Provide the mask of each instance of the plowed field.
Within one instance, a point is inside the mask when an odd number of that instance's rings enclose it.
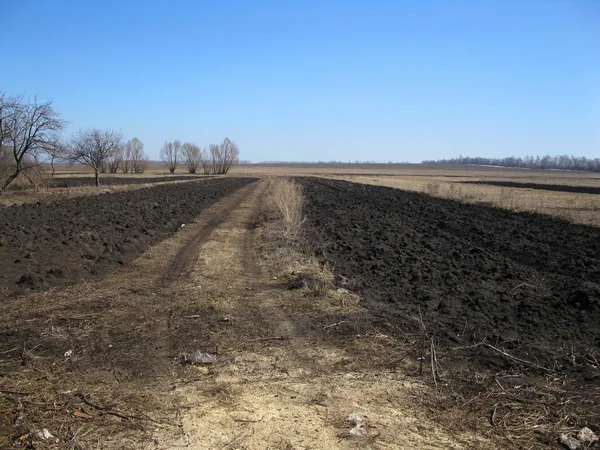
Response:
[[[175,232],[184,224],[191,220],[207,207],[253,180],[249,178],[229,178],[223,179],[157,186],[145,189],[87,197],[78,197],[53,203],[29,204],[0,208],[0,289],[7,294],[68,284],[110,273],[128,262],[151,246]]]
[[[515,371],[541,377],[547,373],[575,384],[591,397],[599,395],[600,373],[598,358],[600,351],[600,229],[566,222],[540,215],[513,212],[496,208],[467,204],[394,189],[340,181],[301,178],[307,200],[305,207],[309,225],[321,243],[320,257],[330,263],[340,282],[363,297],[362,304],[377,318],[354,332],[365,332],[373,327],[398,336],[419,334],[423,326],[437,348],[437,358],[446,373],[461,374],[466,381],[462,390],[474,388],[472,375],[478,372],[495,375]],[[522,387],[533,380],[526,375],[509,382]],[[587,412],[597,419],[600,415],[597,406]],[[349,332],[339,326],[339,333]]]

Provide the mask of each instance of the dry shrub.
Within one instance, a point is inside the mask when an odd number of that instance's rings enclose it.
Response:
[[[302,226],[304,222],[303,211],[303,205],[304,199],[301,185],[287,178],[278,177],[271,180],[267,193],[266,202],[267,208],[281,219],[281,232],[283,237],[289,241],[298,241],[302,236]]]

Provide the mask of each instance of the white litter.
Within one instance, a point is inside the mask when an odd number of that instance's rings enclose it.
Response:
[[[64,357],[67,358],[72,356],[73,354],[73,350],[71,349],[69,350],[68,350],[64,353]]]
[[[355,426],[348,432],[352,436],[367,436],[367,428],[362,417],[358,414],[352,412],[346,420]]]
[[[32,434],[36,436],[37,438],[46,440],[55,438],[49,431],[48,429],[40,429],[38,430],[34,430],[33,429]]]
[[[214,364],[217,360],[216,355],[211,354],[198,351],[191,353],[187,353],[183,355],[183,361],[192,364]]]
[[[598,440],[600,440],[599,439],[591,429],[587,427],[585,427],[581,429],[577,435],[577,438],[581,441],[585,443],[592,443]]]

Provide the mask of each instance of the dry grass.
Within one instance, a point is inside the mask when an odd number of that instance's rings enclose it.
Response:
[[[302,227],[304,222],[303,211],[303,207],[304,199],[301,185],[287,178],[281,177],[270,179],[267,192],[266,201],[266,207],[272,212],[278,216],[281,222],[281,232],[284,239],[291,241],[296,241],[302,237]]]
[[[286,279],[291,286],[305,290],[315,296],[325,296],[333,287],[334,277],[331,270],[328,266],[321,263],[313,256],[316,243],[307,238],[304,228],[305,219],[303,213],[304,198],[301,185],[285,177],[269,178],[263,210],[262,238],[263,236],[262,258],[270,262],[269,266],[279,269],[273,275]]]

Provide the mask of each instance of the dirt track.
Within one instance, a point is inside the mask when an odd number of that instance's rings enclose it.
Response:
[[[219,199],[252,181],[248,178],[229,178],[191,183],[162,185],[145,189],[87,197],[78,197],[53,203],[33,204],[0,208],[0,265],[3,269],[0,275],[0,291],[7,295],[28,290],[55,287],[108,274],[118,269],[153,245],[177,231],[183,224],[187,224],[203,210]]]

